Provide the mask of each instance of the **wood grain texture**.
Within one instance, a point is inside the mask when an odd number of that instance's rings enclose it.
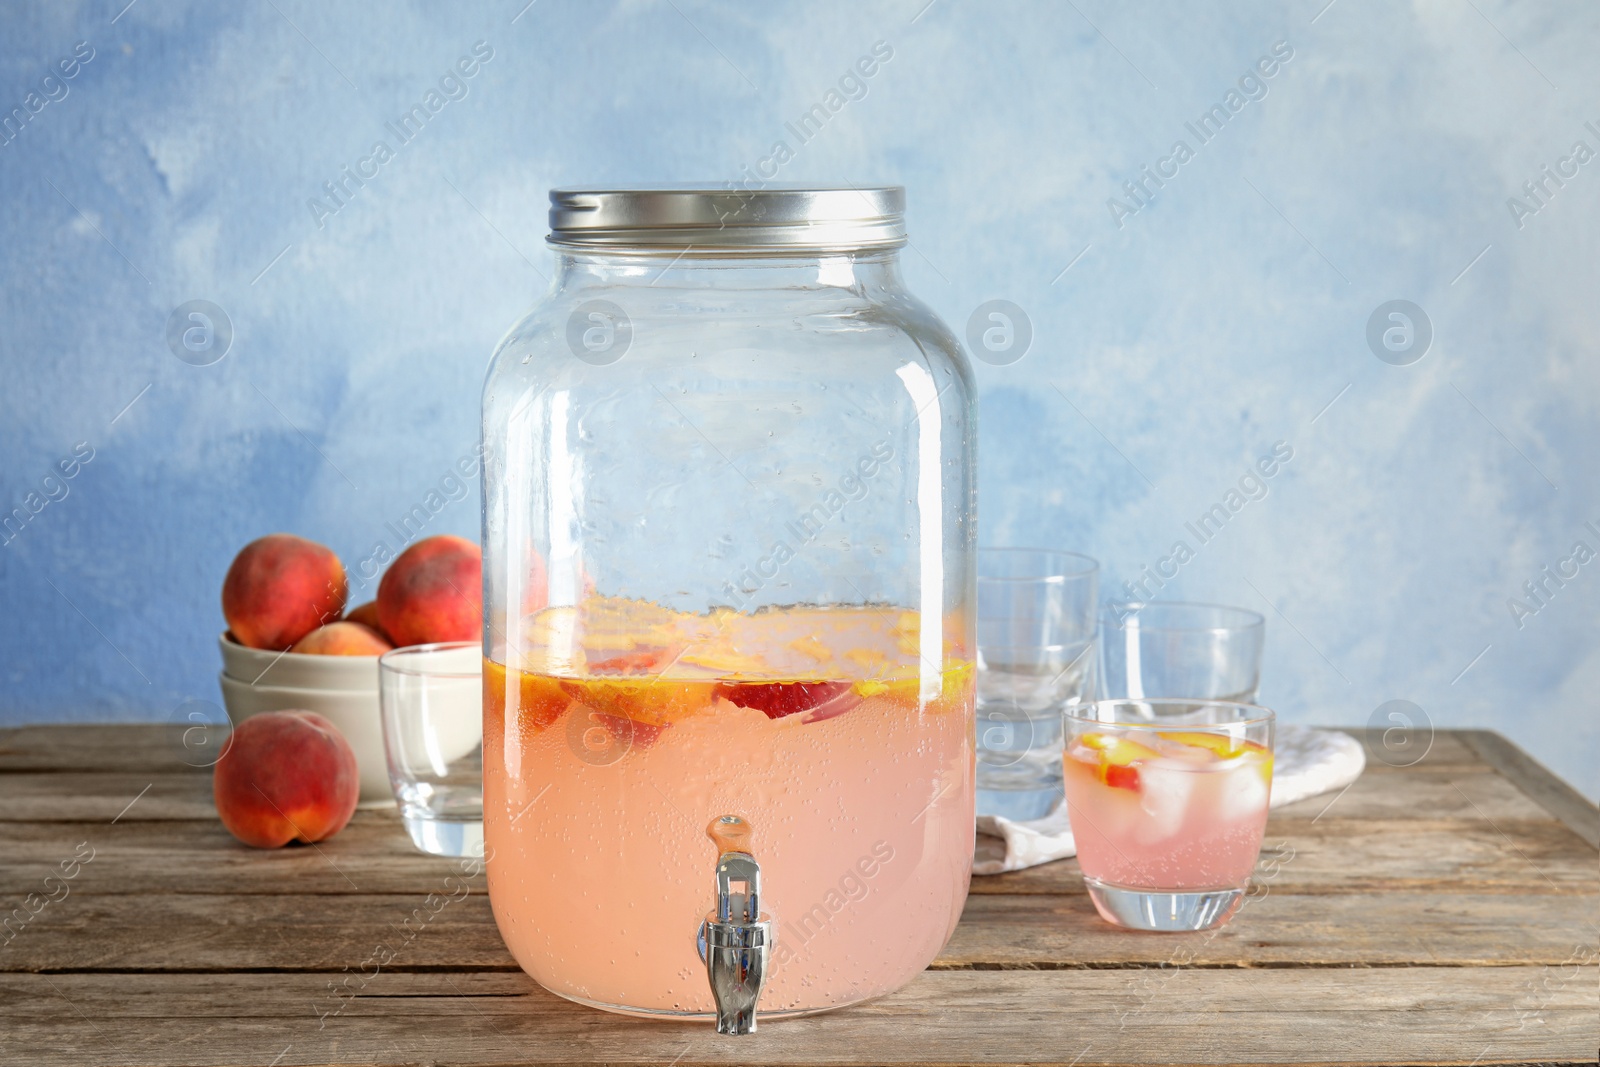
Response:
[[[36,824],[71,823],[145,822],[155,820],[185,820],[208,821],[216,818],[210,773],[155,771],[141,774],[135,771],[113,770],[89,775],[69,776],[82,784],[68,795],[63,792],[63,772],[5,772],[0,778],[6,789],[6,800],[0,821]]]
[[[193,724],[181,722],[104,725],[27,726],[0,730],[0,773],[30,770],[81,774],[117,770],[144,773],[190,771],[209,774],[208,768],[226,734],[226,727],[193,728]]]
[[[406,893],[429,893],[449,868],[448,862],[415,854],[394,813],[358,812],[347,828],[329,842],[262,853],[239,844],[214,820],[95,823],[0,823],[0,894],[26,894],[82,841],[94,848],[97,857],[74,883],[74,893]],[[1277,875],[1276,887],[1304,894],[1403,891],[1455,892],[1467,886],[1480,893],[1592,893],[1596,881],[1595,852],[1555,819],[1489,824],[1458,820],[1391,822],[1329,818],[1316,822],[1276,819],[1268,823],[1268,845],[1287,841],[1296,853]],[[1075,864],[1059,863],[973,880],[972,893],[1051,894],[1081,890]]]
[[[629,1063],[1430,1063],[1594,1063],[1600,1046],[1600,853],[1584,828],[1593,806],[1502,739],[1479,732],[1436,733],[1424,758],[1407,768],[1382,762],[1382,738],[1360,734],[1374,757],[1367,773],[1342,795],[1313,798],[1273,813],[1256,893],[1230,925],[1214,933],[1165,937],[1118,932],[1094,916],[1074,860],[975,881],[961,924],[931,970],[891,997],[811,1019],[766,1023],[753,1039],[719,1039],[705,1026],[634,1020],[578,1007],[546,993],[518,969],[499,938],[480,877],[462,877],[455,862],[415,853],[392,812],[361,811],[341,835],[316,847],[259,852],[233,842],[213,816],[207,757],[217,739],[160,726],[35,728],[0,732],[0,1019],[0,1062],[36,1064]],[[63,897],[29,913],[49,873],[91,849]],[[362,974],[379,942],[401,949],[382,972]],[[429,893],[456,897],[434,915],[423,906]]]
[[[1179,963],[1200,967],[1559,965],[1571,956],[1584,921],[1600,913],[1600,896],[1519,897],[1514,895],[1394,894],[1378,903],[1362,895],[1330,898],[1273,891],[1251,898],[1235,919],[1220,931],[1163,937],[1130,936],[1099,921],[1086,895],[972,895],[952,940],[932,966],[937,969],[1035,969],[1157,967]],[[0,937],[0,971],[242,971],[258,969],[328,971],[359,965],[379,943],[403,942],[395,968],[517,969],[501,940],[479,877],[436,889],[453,900],[436,913],[425,909],[426,894],[339,895],[322,898],[301,894],[75,894],[45,909],[8,942]],[[459,885],[471,885],[472,895],[460,896]]]
[[[1600,808],[1590,802],[1572,786],[1558,778],[1507,740],[1489,731],[1460,731],[1460,738],[1491,767],[1556,817],[1592,846],[1600,848]],[[1495,810],[1494,817],[1499,819],[1500,813]]]
[[[0,773],[19,770],[82,772],[120,770],[146,773],[159,770],[180,771],[186,768],[205,770],[225,733],[225,728],[198,729],[181,722],[103,725],[27,726],[0,730]],[[1430,738],[1419,738],[1426,752],[1419,762],[1405,767],[1393,766],[1397,755],[1385,745],[1380,730],[1340,729],[1362,742],[1368,755],[1367,773],[1380,775],[1485,768],[1485,760],[1465,737],[1483,735],[1500,737],[1485,731],[1438,731]],[[1535,773],[1561,782],[1547,770],[1524,755]]]
[[[114,768],[98,773],[74,775],[76,789],[64,796],[60,771],[35,770],[3,772],[8,803],[0,811],[0,822],[107,822],[121,814],[120,822],[188,819],[209,820],[214,817],[209,768],[143,771]],[[1449,773],[1366,774],[1341,794],[1313,797],[1274,811],[1277,819],[1413,819],[1423,812],[1433,819],[1460,819],[1480,823],[1526,820],[1549,821],[1551,812],[1499,772],[1483,765],[1471,768],[1454,768]]]
[[[1486,893],[1592,893],[1596,882],[1595,853],[1555,819],[1491,824],[1461,820],[1379,820],[1335,819],[1330,816],[1318,822],[1274,817],[1268,823],[1266,843],[1288,842],[1296,852],[1293,862],[1284,866],[1275,884],[1295,892],[1340,894],[1418,891],[1456,892],[1465,886]],[[1048,865],[974,880],[973,893],[1059,893],[1062,875],[1056,865]]]
[[[718,1037],[706,1026],[609,1016],[559,1000],[522,975],[377,974],[343,1000],[330,993],[325,975],[150,976],[131,983],[109,975],[0,976],[0,994],[10,1009],[8,1050],[25,1063],[308,1064],[391,1062],[451,1064],[554,1063],[733,1064],[994,1064],[1011,1063],[1158,1064],[1593,1063],[1600,969],[1570,968],[1568,979],[1541,988],[1542,967],[1257,971],[1053,971],[927,972],[895,994],[853,1008],[798,1020],[762,1023],[759,1033],[738,1041]]]

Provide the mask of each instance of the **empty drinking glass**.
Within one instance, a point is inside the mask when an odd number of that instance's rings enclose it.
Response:
[[[1062,710],[1093,699],[1098,563],[1089,557],[1069,552],[1039,549],[997,548],[978,552],[977,805],[980,813],[1027,819],[1046,815],[1061,797]]]
[[[1099,695],[1103,698],[1183,697],[1253,703],[1259,686],[1263,649],[1265,620],[1260,614],[1244,609],[1210,604],[1175,602],[1124,602],[1107,604],[1101,615]]]
[[[476,641],[418,645],[399,648],[384,654],[379,660],[381,709],[390,781],[408,832],[419,850],[445,856],[482,855],[482,645]]]

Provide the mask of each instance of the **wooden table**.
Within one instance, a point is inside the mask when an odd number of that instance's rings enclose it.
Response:
[[[709,1026],[639,1021],[584,1009],[545,993],[517,968],[498,937],[479,875],[465,897],[446,886],[455,864],[414,853],[393,813],[360,812],[344,832],[321,846],[262,853],[234,843],[215,818],[206,772],[177,727],[83,726],[0,730],[0,898],[14,918],[0,937],[0,1059],[4,1064],[697,1063],[1595,1063],[1600,1045],[1600,812],[1497,734],[1441,731],[1423,761],[1403,770],[1371,758],[1367,773],[1344,794],[1310,799],[1273,814],[1255,898],[1219,933],[1163,936],[1119,932],[1095,918],[1073,860],[975,881],[962,923],[936,964],[901,992],[850,1010],[765,1026],[752,1038],[719,1038]],[[366,965],[379,943],[400,947],[389,966]]]

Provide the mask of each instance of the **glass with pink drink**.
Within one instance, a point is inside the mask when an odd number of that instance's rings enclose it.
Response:
[[[1065,715],[1064,785],[1066,803],[1088,892],[1101,916],[1116,925],[1151,931],[1195,931],[1223,925],[1240,906],[1261,847],[1271,790],[1274,712],[1256,706],[1225,701],[1185,699],[1121,699],[1074,708]]]

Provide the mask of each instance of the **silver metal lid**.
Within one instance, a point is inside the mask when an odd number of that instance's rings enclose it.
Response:
[[[905,243],[904,190],[901,186],[866,187],[770,186],[756,191],[695,185],[642,188],[552,189],[548,243],[557,248],[642,254],[669,251],[692,255],[748,255],[897,249]]]

